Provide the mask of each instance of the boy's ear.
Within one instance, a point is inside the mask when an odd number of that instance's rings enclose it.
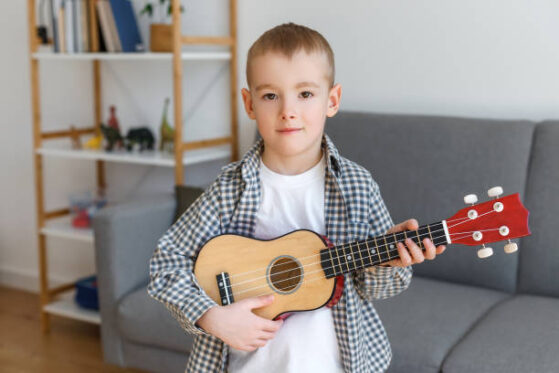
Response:
[[[245,88],[244,87],[241,91],[242,96],[245,110],[250,119],[256,120],[252,104],[252,100],[250,91]]]
[[[330,89],[328,101],[327,115],[328,117],[332,117],[338,112],[339,108],[340,100],[341,100],[342,88],[340,84],[336,84]]]

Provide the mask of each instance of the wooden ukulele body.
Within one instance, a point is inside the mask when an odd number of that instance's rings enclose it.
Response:
[[[230,234],[220,235],[209,240],[200,251],[195,263],[194,273],[199,284],[208,295],[220,305],[228,305],[223,297],[224,291],[220,292],[218,285],[221,279],[220,274],[227,274],[230,285],[227,289],[227,293],[230,291],[235,302],[251,297],[270,294],[274,294],[274,301],[271,305],[253,310],[255,314],[268,319],[284,318],[292,312],[313,310],[325,306],[332,306],[340,298],[343,287],[343,275],[327,279],[320,262],[320,251],[328,246],[328,242],[316,233],[309,230],[298,230],[272,240],[258,240]]]

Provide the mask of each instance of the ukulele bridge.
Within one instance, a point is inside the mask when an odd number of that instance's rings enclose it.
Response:
[[[225,306],[233,303],[234,299],[231,287],[229,276],[228,272],[222,272],[216,276],[217,284],[220,294],[221,304]]]

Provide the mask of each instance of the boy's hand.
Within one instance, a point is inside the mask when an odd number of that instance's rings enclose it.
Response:
[[[268,340],[274,338],[275,334],[282,324],[283,320],[272,321],[255,315],[251,310],[269,305],[273,302],[273,295],[266,295],[257,297],[247,298],[229,305],[212,307],[202,315],[197,324],[209,333],[220,339],[228,345],[236,349],[246,351],[253,351],[260,347],[265,346]]]
[[[446,248],[446,245],[435,246],[429,238],[422,239],[422,243],[425,250],[424,252],[413,240],[409,238],[405,240],[407,248],[399,241],[397,245],[399,255],[399,259],[395,259],[385,263],[385,265],[395,267],[406,267],[413,264],[422,263],[425,259],[432,260],[438,255],[443,253]],[[388,233],[394,233],[409,230],[418,230],[419,225],[416,219],[410,219],[394,226],[386,232]]]

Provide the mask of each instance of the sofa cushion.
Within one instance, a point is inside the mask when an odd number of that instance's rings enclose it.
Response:
[[[475,372],[480,373],[486,372],[490,373],[559,372],[559,299],[536,296],[520,295],[512,298],[498,305],[485,316],[476,326],[453,350],[444,363],[443,372],[448,373]]]
[[[393,357],[389,372],[416,373],[430,372],[439,373],[441,364],[448,353],[453,347],[491,307],[510,296],[506,293],[480,288],[448,283],[415,276],[412,280],[410,286],[407,290],[395,297],[376,301],[375,306],[386,329],[393,351]]]
[[[118,313],[117,318],[120,331],[125,338],[133,342],[153,346],[170,349],[177,351],[186,353],[190,351],[193,343],[193,339],[190,335],[183,331],[178,323],[164,305],[153,299],[147,293],[147,287],[142,287],[130,293],[121,300],[118,306]]]
[[[559,121],[539,123],[535,132],[530,171],[527,182],[526,206],[530,212],[529,223],[533,234],[522,239],[520,255],[519,282],[519,291],[534,294],[559,297],[559,284],[557,280],[559,272],[559,245],[555,236],[557,229],[557,217],[559,213],[559,158],[557,154],[559,147]]]
[[[182,185],[176,185],[175,188],[176,208],[175,215],[173,219],[173,225],[178,220],[187,209],[205,190],[201,188]]]
[[[463,196],[475,192],[481,201],[487,200],[487,189],[496,185],[502,186],[506,194],[519,192],[523,198],[534,124],[527,121],[498,120],[417,115],[377,114],[351,112],[341,112],[327,121],[326,131],[339,148],[342,155],[366,167],[377,182],[387,206],[396,223],[415,216],[422,225],[450,217],[458,210],[464,207]],[[515,291],[518,255],[505,255],[501,249],[495,251],[494,256],[481,262],[477,259],[475,247],[456,246],[455,250],[449,250],[437,260],[417,267],[416,273],[434,278],[511,292]]]

